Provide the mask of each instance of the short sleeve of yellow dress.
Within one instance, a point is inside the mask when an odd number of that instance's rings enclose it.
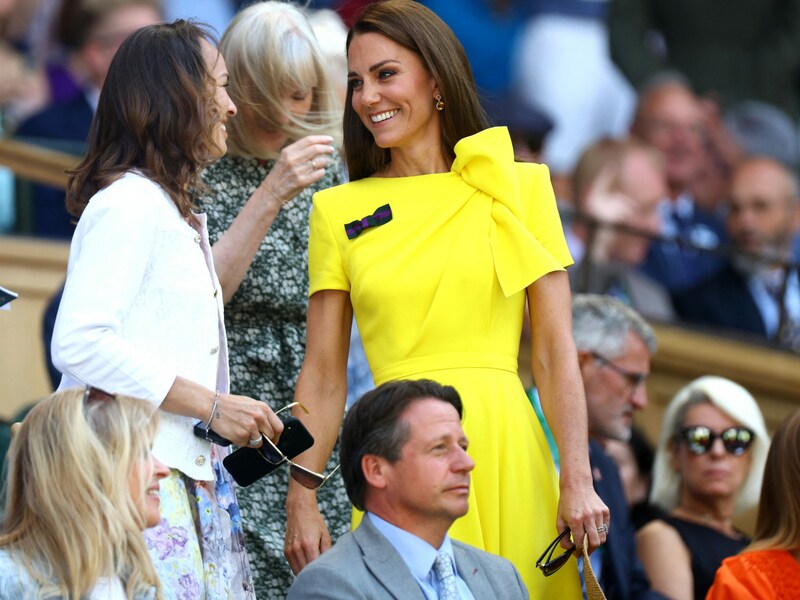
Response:
[[[517,358],[527,286],[540,277],[571,264],[546,166],[516,163],[506,128],[492,128],[464,139],[455,146],[456,158],[450,172],[401,178],[368,178],[316,193],[312,210],[309,249],[310,294],[327,288],[348,291],[376,384],[391,380],[428,378],[457,388],[464,402],[464,426],[474,461],[469,512],[452,526],[452,537],[510,559],[518,568],[533,597],[579,598],[580,588],[575,562],[547,579],[535,567],[535,560],[556,535],[557,479],[547,442],[517,375]]]

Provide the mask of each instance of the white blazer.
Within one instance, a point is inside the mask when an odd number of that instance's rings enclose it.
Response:
[[[54,364],[63,374],[59,389],[90,384],[108,392],[140,397],[159,407],[178,375],[215,390],[228,391],[228,369],[221,286],[215,274],[204,214],[199,215],[197,230],[187,223],[162,187],[136,172],[130,172],[92,197],[79,221],[71,243],[66,284],[56,320],[51,351]],[[199,480],[214,480],[210,458],[211,444],[193,435],[194,419],[162,411],[160,428],[154,444],[154,454],[161,462]]]

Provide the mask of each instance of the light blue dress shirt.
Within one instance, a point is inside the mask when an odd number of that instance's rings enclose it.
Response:
[[[456,579],[456,586],[461,600],[475,600],[465,581],[460,576],[454,557],[450,537],[446,536],[440,548],[436,548],[420,538],[387,522],[374,514],[367,512],[364,518],[369,518],[372,523],[397,551],[414,577],[427,600],[439,600],[439,582],[432,569],[438,550],[444,550],[452,562]]]

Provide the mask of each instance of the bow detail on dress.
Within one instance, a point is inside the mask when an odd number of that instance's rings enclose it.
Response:
[[[362,233],[365,229],[382,225],[388,222],[392,219],[392,212],[389,203],[377,208],[372,215],[365,216],[361,219],[345,224],[345,228],[348,239],[353,239]]]
[[[563,270],[562,266],[535,237],[528,229],[523,221],[521,192],[518,167],[514,161],[513,147],[506,127],[493,127],[461,140],[455,146],[456,158],[451,168],[468,184],[492,198],[490,236],[490,241],[495,269],[503,293],[507,297],[519,292],[544,274],[557,270]]]

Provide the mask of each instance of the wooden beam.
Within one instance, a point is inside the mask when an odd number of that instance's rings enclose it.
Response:
[[[66,190],[68,177],[65,171],[73,168],[80,162],[80,157],[70,154],[15,140],[5,139],[0,139],[0,164],[11,168],[17,177]]]

